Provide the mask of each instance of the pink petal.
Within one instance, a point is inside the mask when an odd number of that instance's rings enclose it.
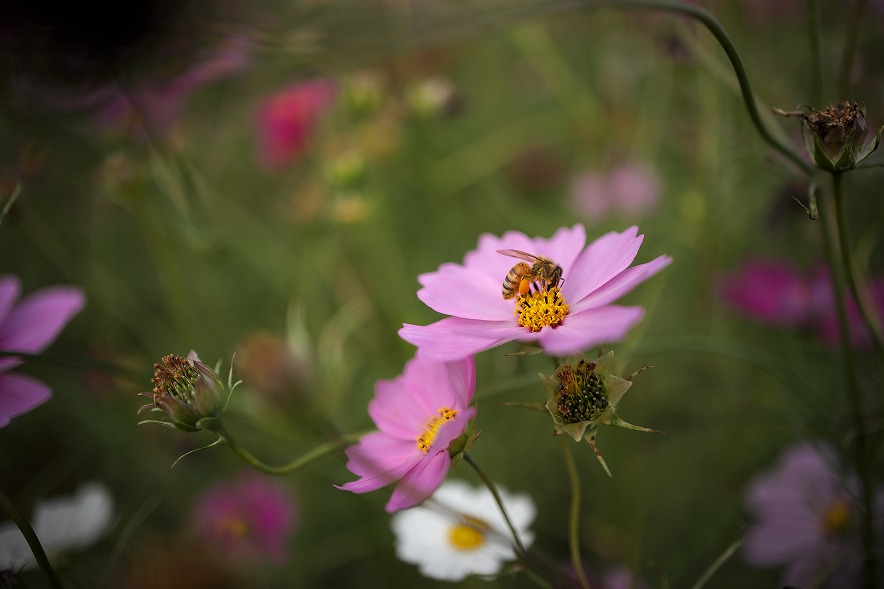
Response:
[[[745,558],[751,563],[759,565],[769,565],[784,564],[792,562],[801,555],[813,549],[825,541],[820,524],[812,520],[787,518],[778,520],[768,520],[763,524],[750,527],[745,536],[744,543]]]
[[[609,305],[569,314],[561,324],[555,328],[544,328],[540,333],[539,342],[546,352],[554,356],[566,356],[583,352],[589,348],[602,344],[617,342],[623,339],[631,328],[643,318],[644,310],[640,307],[629,307]]]
[[[650,262],[629,268],[628,268],[591,293],[585,298],[570,305],[571,313],[577,313],[584,309],[591,307],[596,307],[608,304],[618,299],[671,263],[673,258],[663,255]]]
[[[20,281],[15,275],[6,275],[0,278],[0,326],[3,322],[5,317],[7,316],[20,293]]]
[[[40,381],[18,374],[0,374],[0,427],[5,427],[13,417],[26,413],[48,400],[51,396],[51,391],[49,387]]]
[[[384,475],[386,473],[402,471],[399,476],[403,473],[402,469],[404,464],[413,464],[423,458],[423,454],[417,447],[415,438],[407,440],[392,438],[381,432],[372,432],[362,437],[358,443],[346,449],[348,459],[347,468],[355,474],[362,477],[371,478]]]
[[[40,352],[54,340],[65,325],[84,306],[85,298],[82,290],[72,287],[48,287],[40,290],[24,298],[0,324],[0,349],[30,353]]]
[[[562,288],[562,293],[566,301],[579,301],[629,267],[636,256],[644,236],[637,236],[637,227],[633,226],[621,233],[611,232],[600,237],[583,250],[574,263],[564,275],[565,281]]]
[[[451,460],[446,449],[431,458],[427,458],[406,474],[396,487],[386,507],[387,513],[392,513],[418,505],[430,496],[442,483],[450,467]]]
[[[459,360],[515,339],[530,341],[537,339],[539,334],[534,334],[518,325],[514,317],[507,322],[499,321],[495,322],[464,319],[451,317],[426,326],[404,324],[398,333],[406,341],[418,347],[419,355],[438,360],[449,361]]]
[[[423,287],[417,293],[418,298],[428,306],[438,312],[443,314],[471,319],[488,320],[504,320],[512,314],[512,303],[502,297],[502,285],[509,270],[517,261],[511,258],[505,264],[501,262],[499,270],[486,272],[454,264],[443,264],[436,272],[420,275],[419,280]],[[501,259],[506,257],[498,254]]]

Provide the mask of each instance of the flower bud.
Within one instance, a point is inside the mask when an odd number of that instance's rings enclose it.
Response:
[[[161,363],[154,364],[155,373],[151,381],[154,386],[152,393],[140,393],[152,399],[152,404],[145,405],[139,411],[157,408],[165,413],[171,420],[172,425],[181,430],[191,432],[203,429],[212,429],[224,409],[221,393],[225,385],[215,371],[200,361],[194,351],[185,358],[177,355],[168,355],[163,357]]]
[[[842,172],[853,168],[876,149],[880,139],[881,129],[879,129],[874,138],[866,144],[868,129],[863,110],[855,102],[843,101],[837,105],[826,107],[822,112],[805,105],[796,111],[786,112],[780,109],[773,109],[776,114],[801,120],[804,140],[806,149],[818,167],[829,172]]]
[[[596,428],[600,425],[612,425],[645,432],[660,433],[652,429],[633,425],[619,418],[615,413],[619,401],[632,384],[632,375],[627,379],[614,375],[614,360],[613,351],[593,360],[582,358],[575,363],[567,362],[558,368],[552,377],[543,374],[539,375],[547,388],[547,400],[546,407],[554,421],[554,435],[565,433],[578,442],[584,439],[592,446],[601,464],[610,475],[608,468],[595,442]]]

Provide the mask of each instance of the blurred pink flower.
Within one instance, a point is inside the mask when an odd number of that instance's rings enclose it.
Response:
[[[257,115],[259,154],[262,162],[269,168],[278,169],[286,166],[299,157],[304,150],[318,119],[332,103],[336,94],[336,84],[331,80],[319,79],[293,85],[266,98],[259,105]]]
[[[644,310],[636,305],[628,307],[610,304],[669,264],[672,258],[662,255],[647,263],[631,267],[643,240],[635,225],[621,233],[609,232],[585,247],[586,236],[584,226],[576,225],[572,228],[561,228],[551,239],[531,238],[520,232],[507,232],[501,238],[487,233],[480,237],[477,249],[467,253],[463,265],[448,263],[441,265],[437,271],[420,275],[418,297],[437,312],[452,316],[426,326],[405,324],[399,333],[402,338],[419,347],[419,355],[441,360],[455,360],[513,341],[537,343],[550,355],[565,356],[581,352],[595,345],[618,341],[642,318]],[[504,299],[501,293],[503,282],[516,260],[498,252],[510,248],[549,258],[563,269],[560,284],[537,289],[510,299]]]
[[[0,351],[32,354],[42,352],[58,335],[71,318],[82,309],[85,303],[85,297],[81,289],[67,286],[48,287],[35,292],[15,304],[20,294],[21,285],[19,279],[12,275],[0,276]],[[26,413],[49,399],[51,392],[50,388],[42,382],[26,376],[6,372],[21,364],[22,359],[0,356],[0,427],[6,426],[12,417]]]
[[[756,521],[746,531],[743,554],[750,564],[764,567],[785,566],[782,583],[789,586],[816,587],[828,576],[831,587],[857,587],[862,552],[858,542],[857,519],[862,517],[859,506],[855,502],[855,481],[839,476],[837,456],[828,445],[801,442],[787,449],[773,468],[757,476],[748,487],[745,498],[747,507]],[[879,494],[877,503],[884,508],[884,494]]]
[[[278,564],[284,563],[288,553],[288,543],[296,528],[297,522],[294,500],[288,492],[262,475],[249,472],[232,481],[220,483],[208,489],[197,499],[193,514],[194,525],[199,535],[208,543],[222,552],[223,557],[253,565],[268,562]]]
[[[441,485],[452,463],[447,447],[463,433],[469,421],[475,414],[475,409],[468,406],[472,399],[475,387],[475,365],[472,357],[449,363],[437,362],[417,356],[407,363],[403,373],[393,380],[377,382],[375,396],[369,404],[368,412],[380,431],[367,434],[358,443],[347,450],[349,470],[362,478],[337,488],[357,493],[366,493],[399,481],[385,508],[390,513],[416,506],[425,500]]]
[[[572,182],[570,194],[572,206],[576,212],[593,222],[600,220],[612,215],[635,216],[647,214],[655,209],[659,201],[661,193],[661,179],[656,170],[645,165],[634,162],[627,162],[619,165],[606,174],[600,171],[588,171],[576,176]]]
[[[232,41],[214,48],[202,59],[183,72],[169,79],[147,78],[136,80],[131,88],[109,87],[100,90],[85,98],[82,102],[98,105],[97,120],[103,127],[125,127],[137,137],[144,139],[155,133],[164,131],[173,124],[180,114],[187,100],[197,89],[214,80],[239,72],[245,68],[249,59],[244,39],[233,39]]]
[[[808,277],[786,262],[773,260],[747,260],[738,269],[722,278],[718,289],[723,299],[745,315],[765,324],[794,328],[809,329],[816,332],[821,341],[835,346],[841,341],[831,276],[827,268],[820,266]],[[845,291],[849,325],[853,344],[867,347],[871,342],[871,337],[849,292]],[[871,299],[879,314],[884,310],[884,281],[876,279],[870,282]]]

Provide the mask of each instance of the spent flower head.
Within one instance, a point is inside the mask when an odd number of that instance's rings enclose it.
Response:
[[[449,363],[434,361],[418,356],[408,362],[403,373],[394,380],[380,381],[375,386],[375,396],[369,404],[368,412],[380,431],[367,434],[356,444],[347,449],[347,468],[361,478],[337,488],[357,493],[366,493],[399,481],[385,509],[391,513],[417,505],[429,497],[443,481],[453,463],[452,455],[463,449],[461,436],[477,410],[468,406],[472,399],[475,387],[475,365],[472,357]]]
[[[551,377],[545,374],[539,374],[547,390],[547,408],[554,422],[554,435],[567,434],[578,442],[584,439],[590,444],[603,467],[610,477],[610,472],[597,446],[595,439],[598,425],[610,425],[652,433],[662,433],[656,430],[631,424],[621,419],[616,413],[616,408],[624,394],[632,386],[632,378],[644,369],[625,379],[614,374],[614,355],[612,351],[591,361],[584,357],[562,364]]]
[[[206,429],[214,429],[229,400],[229,395],[238,383],[232,383],[232,369],[226,386],[215,370],[202,363],[195,352],[191,351],[186,357],[171,354],[163,357],[160,363],[154,363],[155,373],[151,381],[154,386],[152,393],[139,393],[152,399],[151,403],[140,408],[139,413],[146,409],[164,412],[172,422],[147,420],[140,423],[155,423],[189,432],[193,432]],[[224,400],[222,400],[222,392],[226,392]]]
[[[621,340],[645,313],[641,307],[610,304],[671,263],[671,258],[664,255],[644,264],[630,267],[643,240],[636,227],[605,234],[586,246],[586,234],[583,225],[559,229],[550,239],[530,238],[519,232],[507,232],[501,238],[487,233],[480,237],[477,249],[467,253],[463,264],[445,263],[435,272],[420,275],[418,297],[434,310],[451,316],[426,326],[405,324],[399,332],[401,337],[419,348],[419,355],[446,361],[455,360],[513,341],[537,344],[554,357],[577,354],[593,346]]]
[[[870,155],[878,146],[882,129],[878,130],[873,139],[866,143],[868,128],[863,110],[856,102],[843,101],[838,104],[818,111],[806,105],[802,105],[799,110],[788,112],[778,109],[773,109],[776,114],[801,120],[804,141],[806,149],[818,167],[829,172],[841,172],[854,168],[856,164]]]

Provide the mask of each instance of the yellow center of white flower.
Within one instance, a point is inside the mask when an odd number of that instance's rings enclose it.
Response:
[[[824,515],[823,521],[826,533],[832,536],[840,535],[845,530],[851,515],[849,506],[843,501],[837,500],[829,506]]]
[[[427,454],[435,439],[441,427],[446,423],[451,422],[460,410],[451,409],[446,407],[442,407],[437,410],[436,415],[434,415],[427,420],[421,433],[416,440],[417,447],[425,454]]]
[[[455,549],[465,551],[470,550],[474,550],[482,546],[486,540],[486,534],[491,527],[485,521],[472,516],[464,515],[459,523],[449,530],[449,540],[451,544]]]
[[[533,332],[537,332],[546,326],[554,327],[560,324],[568,312],[569,308],[561,294],[558,287],[553,287],[546,291],[540,291],[530,292],[518,297],[515,311],[519,324],[528,328]]]

